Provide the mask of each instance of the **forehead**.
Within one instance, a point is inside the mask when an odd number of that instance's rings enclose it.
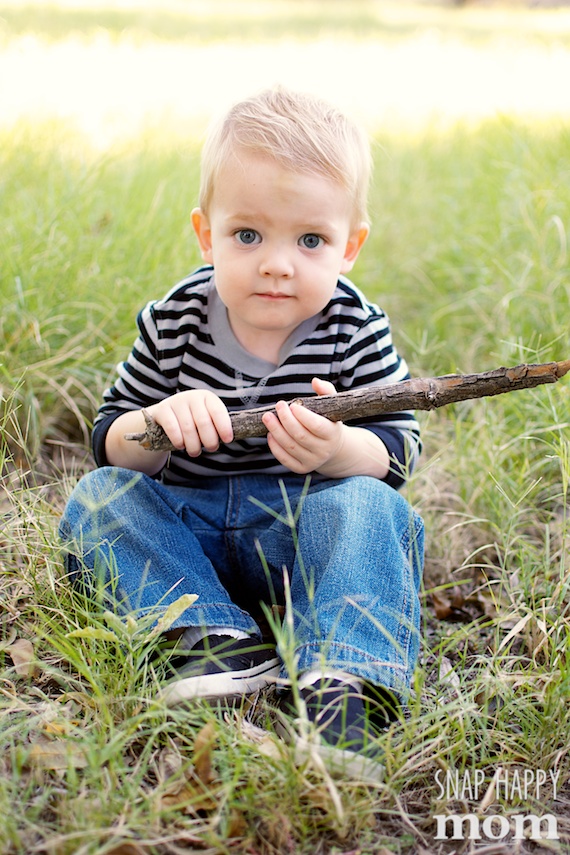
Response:
[[[316,172],[295,171],[269,156],[241,150],[233,154],[224,162],[217,175],[212,198],[212,205],[252,212],[300,207],[305,211],[347,214],[351,206],[351,199],[347,188],[338,181],[327,175]]]

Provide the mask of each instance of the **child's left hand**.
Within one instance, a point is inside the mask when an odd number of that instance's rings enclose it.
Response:
[[[263,417],[263,421],[268,431],[268,442],[270,450],[277,460],[293,472],[301,474],[317,471],[327,474],[327,464],[333,463],[340,452],[343,444],[343,437],[346,427],[340,422],[333,422],[299,404],[280,401],[276,404],[275,413],[266,413]],[[317,395],[329,395],[336,394],[334,384],[315,377],[312,381],[312,386]]]

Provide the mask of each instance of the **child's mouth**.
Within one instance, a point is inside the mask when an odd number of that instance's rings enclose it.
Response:
[[[291,295],[286,294],[282,293],[278,293],[265,292],[257,295],[265,300],[272,301],[283,301],[289,299]]]

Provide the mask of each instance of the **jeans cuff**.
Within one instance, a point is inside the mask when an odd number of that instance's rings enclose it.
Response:
[[[325,669],[329,672],[334,670],[348,673],[374,686],[378,686],[388,689],[401,700],[408,698],[413,670],[402,665],[394,665],[394,654],[383,660],[375,659],[366,651],[338,643],[324,644],[310,642],[296,649],[295,660],[298,674],[315,669]],[[287,674],[285,667],[279,677],[283,680],[290,681],[293,675]]]
[[[251,635],[261,636],[261,631],[251,616],[237,606],[225,603],[212,603],[202,607],[198,603],[183,612],[173,623],[170,629],[193,627],[205,628],[218,627],[224,627]]]

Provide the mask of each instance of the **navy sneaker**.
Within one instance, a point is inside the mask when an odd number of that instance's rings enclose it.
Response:
[[[382,750],[378,743],[379,732],[373,724],[373,720],[386,726],[393,717],[393,710],[386,708],[382,692],[373,700],[363,694],[362,689],[345,679],[323,678],[306,686],[300,682],[298,707],[291,692],[281,698],[280,705],[281,715],[276,727],[277,732],[294,746],[296,763],[311,761],[316,766],[323,765],[330,773],[374,783],[381,781],[384,773]]]
[[[273,646],[262,642],[255,637],[238,639],[225,635],[210,635],[203,638],[190,649],[177,652],[168,662],[169,671],[174,672],[174,678],[163,688],[162,697],[168,706],[195,699],[232,700],[254,693],[274,682],[279,673],[281,663]]]

